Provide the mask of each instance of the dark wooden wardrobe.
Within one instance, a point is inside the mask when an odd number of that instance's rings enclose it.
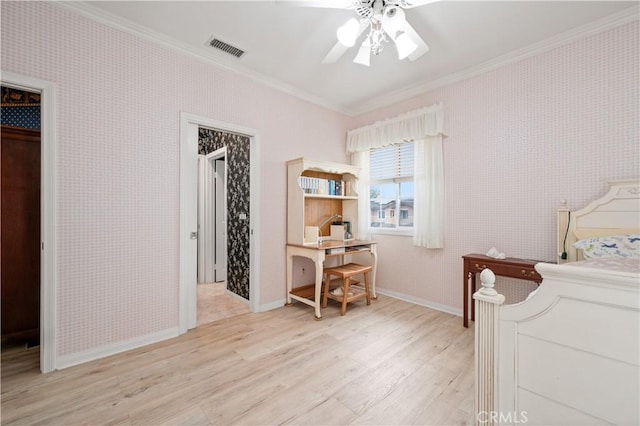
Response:
[[[40,151],[40,131],[3,125],[1,129],[1,330],[3,343],[14,342],[35,345],[39,343],[40,282]]]

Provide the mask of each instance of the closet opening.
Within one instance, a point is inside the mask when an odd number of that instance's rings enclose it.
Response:
[[[40,93],[9,87],[3,84],[1,88],[2,105],[1,132],[1,235],[1,336],[3,367],[10,365],[14,362],[40,367],[41,257],[41,157]]]

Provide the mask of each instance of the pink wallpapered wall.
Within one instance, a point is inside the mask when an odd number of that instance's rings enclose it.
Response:
[[[607,180],[640,177],[639,96],[640,54],[640,32],[638,20],[625,25],[554,49],[542,54],[430,92],[394,106],[357,117],[354,128],[419,107],[442,101],[445,105],[448,136],[444,139],[446,202],[445,249],[431,251],[412,247],[410,238],[378,236],[380,260],[393,255],[395,261],[380,268],[378,279],[379,287],[410,296],[415,300],[462,310],[462,255],[469,253],[486,253],[493,245],[509,256],[555,261],[556,211],[562,198],[568,200],[570,209],[578,209],[607,192]],[[510,302],[522,301],[532,288],[527,282],[499,280],[498,285]]]
[[[447,112],[448,136],[445,140],[446,206],[446,248],[434,251],[412,248],[410,238],[378,236],[380,258],[378,286],[416,301],[455,311],[461,309],[461,254],[486,251],[493,245],[511,256],[550,259],[555,253],[555,212],[560,199],[566,198],[573,209],[606,192],[606,179],[631,177],[639,175],[638,130],[639,27],[635,22],[425,94],[408,101],[354,119],[329,111],[192,58],[45,3],[2,2],[2,69],[57,84],[57,282],[57,355],[72,355],[178,327],[179,112],[184,111],[255,129],[259,132],[261,182],[261,304],[270,304],[284,298],[286,217],[285,160],[302,156],[332,161],[345,161],[344,144],[346,130],[443,100]],[[522,285],[512,285],[519,290],[506,296],[518,301],[526,293]]]
[[[57,353],[61,358],[178,327],[179,231],[179,118],[182,111],[254,129],[258,132],[261,180],[261,257],[262,305],[284,298],[284,248],[286,240],[286,160],[302,156],[345,162],[344,139],[350,119],[167,48],[101,24],[48,3],[24,2],[2,2],[2,70],[56,83],[57,257]]]

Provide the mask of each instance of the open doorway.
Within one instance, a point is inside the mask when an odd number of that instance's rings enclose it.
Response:
[[[1,333],[3,360],[10,351],[13,356],[32,358],[35,362],[39,361],[40,319],[40,197],[41,166],[40,125],[40,93],[23,90],[2,85],[1,90],[2,105],[1,154],[1,233],[1,309]]]
[[[51,83],[3,71],[2,80],[2,277],[2,332],[3,366],[9,369],[17,362],[23,370],[30,367],[45,372],[55,369],[55,357],[53,347],[54,302],[53,298],[55,283],[52,274],[55,242],[53,238],[53,196],[54,190],[53,167],[54,138],[52,124],[54,97],[54,89]],[[13,349],[11,354],[5,353],[5,349]]]
[[[1,139],[1,214],[2,218],[1,243],[1,266],[2,270],[1,289],[1,330],[3,351],[9,347],[26,347],[27,349],[39,347],[40,329],[40,191],[40,152],[39,105],[35,106],[35,110],[31,113],[23,111],[34,107],[7,106],[3,101]],[[26,123],[8,121],[6,112],[10,107],[14,115],[24,119],[30,114],[37,115],[37,128],[28,128]],[[7,88],[2,87],[4,96]]]
[[[227,207],[227,248],[228,258],[226,288],[250,307],[251,312],[260,312],[260,234],[259,197],[260,183],[259,146],[257,132],[252,129],[182,112],[181,119],[180,204],[180,266],[179,333],[184,333],[188,330],[196,327],[197,283],[197,260],[198,236],[197,227],[198,205],[198,154],[205,155],[227,146],[227,153],[225,165],[228,178]]]
[[[227,146],[206,154],[198,154],[198,257],[197,290],[197,327],[211,322],[249,312],[248,303],[227,289],[227,249],[228,245],[227,236],[227,218],[228,214],[227,205]]]

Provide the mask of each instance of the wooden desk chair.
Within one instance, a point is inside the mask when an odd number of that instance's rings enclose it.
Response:
[[[347,303],[366,297],[367,306],[371,304],[369,281],[369,273],[372,267],[353,263],[348,264],[333,267],[329,267],[322,269],[325,276],[323,284],[323,294],[322,307],[326,308],[329,298],[341,302],[341,315],[344,316],[346,312]],[[351,289],[351,277],[360,274],[364,274],[364,292],[358,291]],[[335,276],[343,282],[341,295],[336,295],[331,293],[331,276]],[[353,295],[349,295],[350,290]]]

